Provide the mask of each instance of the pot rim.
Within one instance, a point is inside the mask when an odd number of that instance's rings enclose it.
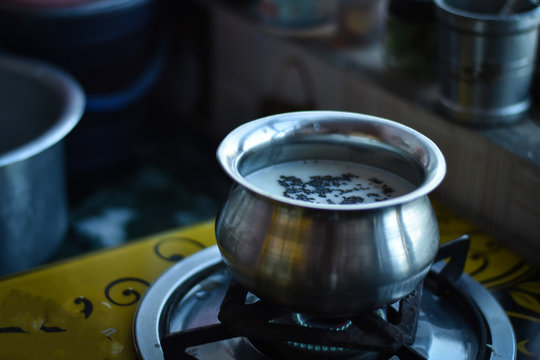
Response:
[[[31,140],[24,143],[13,149],[0,154],[0,167],[6,166],[11,164],[25,160],[42,152],[59,142],[76,126],[82,116],[85,106],[85,94],[81,87],[75,79],[65,72],[54,66],[38,60],[16,56],[10,56],[2,55],[0,58],[0,66],[3,70],[10,71],[22,77],[32,78],[36,81],[47,84],[50,89],[58,93],[59,98],[63,99],[57,120],[46,130]]]
[[[434,0],[436,7],[435,13],[441,23],[458,30],[469,31],[477,34],[484,35],[491,33],[496,33],[506,35],[510,33],[528,31],[535,31],[540,21],[540,6],[529,3],[530,8],[516,12],[503,13],[504,5],[508,2],[502,2],[500,12],[478,12],[465,9],[457,6],[448,0]]]
[[[377,210],[407,203],[425,196],[436,188],[443,181],[446,171],[446,164],[443,154],[434,142],[419,132],[409,127],[391,120],[365,114],[341,111],[329,111],[313,110],[284,113],[268,116],[243,124],[232,131],[224,138],[218,147],[216,155],[219,163],[230,178],[243,187],[264,198],[286,205],[317,210],[345,211],[366,210]],[[420,185],[410,192],[401,196],[382,201],[350,205],[312,203],[304,201],[291,199],[262,190],[252,183],[246,180],[245,176],[240,173],[239,166],[243,156],[248,151],[262,144],[283,139],[287,136],[298,134],[295,130],[302,130],[308,127],[317,128],[322,122],[330,120],[347,122],[358,121],[363,124],[369,123],[409,136],[422,146],[422,153],[425,158],[418,163],[424,171],[425,177]]]

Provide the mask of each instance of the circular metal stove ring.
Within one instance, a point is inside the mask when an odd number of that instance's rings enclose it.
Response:
[[[157,279],[144,295],[135,313],[133,329],[134,342],[139,356],[144,360],[160,360],[164,358],[159,339],[168,332],[166,328],[168,311],[172,303],[180,301],[195,285],[223,266],[222,260],[217,246],[212,246],[197,253],[177,263]],[[462,274],[461,278],[457,281],[457,287],[468,294],[482,311],[491,334],[492,343],[488,344],[491,349],[489,360],[503,359],[508,360],[515,360],[517,350],[514,332],[511,324],[502,307],[490,293],[480,284],[466,274]],[[438,272],[444,266],[441,262],[433,265],[433,271]]]

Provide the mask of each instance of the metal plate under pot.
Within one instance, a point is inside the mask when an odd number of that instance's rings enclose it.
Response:
[[[218,323],[217,316],[221,302],[229,284],[231,278],[222,261],[217,246],[213,246],[183,260],[164,273],[145,294],[138,307],[134,322],[134,339],[140,359],[164,359],[160,341],[163,336],[173,332]],[[467,360],[476,358],[478,344],[467,318],[462,315],[454,304],[424,289],[416,339],[412,347],[430,359]],[[486,321],[491,340],[487,345],[491,350],[490,360],[500,359],[511,360],[516,359],[516,341],[512,326],[502,307],[488,291],[468,275],[463,274],[456,284],[458,289],[467,294],[481,310]],[[244,338],[235,338],[227,340],[193,347],[187,351],[199,359],[267,359]],[[432,269],[437,272],[441,270],[443,264],[437,262]]]

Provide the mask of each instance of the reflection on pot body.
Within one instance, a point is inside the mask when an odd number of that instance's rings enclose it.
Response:
[[[219,247],[225,262],[236,279],[258,296],[299,312],[317,314],[347,315],[388,304],[411,292],[426,275],[437,251],[439,242],[438,224],[427,195],[441,182],[445,172],[444,158],[436,146],[428,139],[411,129],[387,120],[354,113],[313,111],[282,114],[260,119],[240,127],[226,137],[218,150],[218,158],[225,170],[236,182],[216,221],[216,234]],[[246,180],[246,176],[261,168],[284,162],[304,159],[318,159],[350,161],[376,167],[402,177],[415,186],[411,192],[383,201],[350,205],[318,204],[287,198],[263,190]]]

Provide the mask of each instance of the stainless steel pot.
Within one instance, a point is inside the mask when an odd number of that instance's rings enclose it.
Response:
[[[63,238],[68,222],[62,140],[78,122],[84,110],[84,95],[79,85],[66,73],[43,63],[15,57],[0,56],[0,275],[24,269],[47,260],[57,249]]]
[[[258,296],[298,312],[320,315],[348,315],[392,303],[415,289],[427,273],[435,257],[439,243],[438,223],[427,195],[442,181],[446,168],[443,155],[434,143],[418,132],[395,122],[363,114],[323,111],[310,111],[275,115],[244,124],[230,133],[219,146],[217,156],[222,167],[235,183],[216,221],[217,242],[225,263],[237,280]],[[287,160],[321,159],[353,161],[387,170],[402,177],[415,186],[414,190],[402,196],[379,202],[354,205],[316,204],[288,199],[262,190],[245,179],[247,174]]]

